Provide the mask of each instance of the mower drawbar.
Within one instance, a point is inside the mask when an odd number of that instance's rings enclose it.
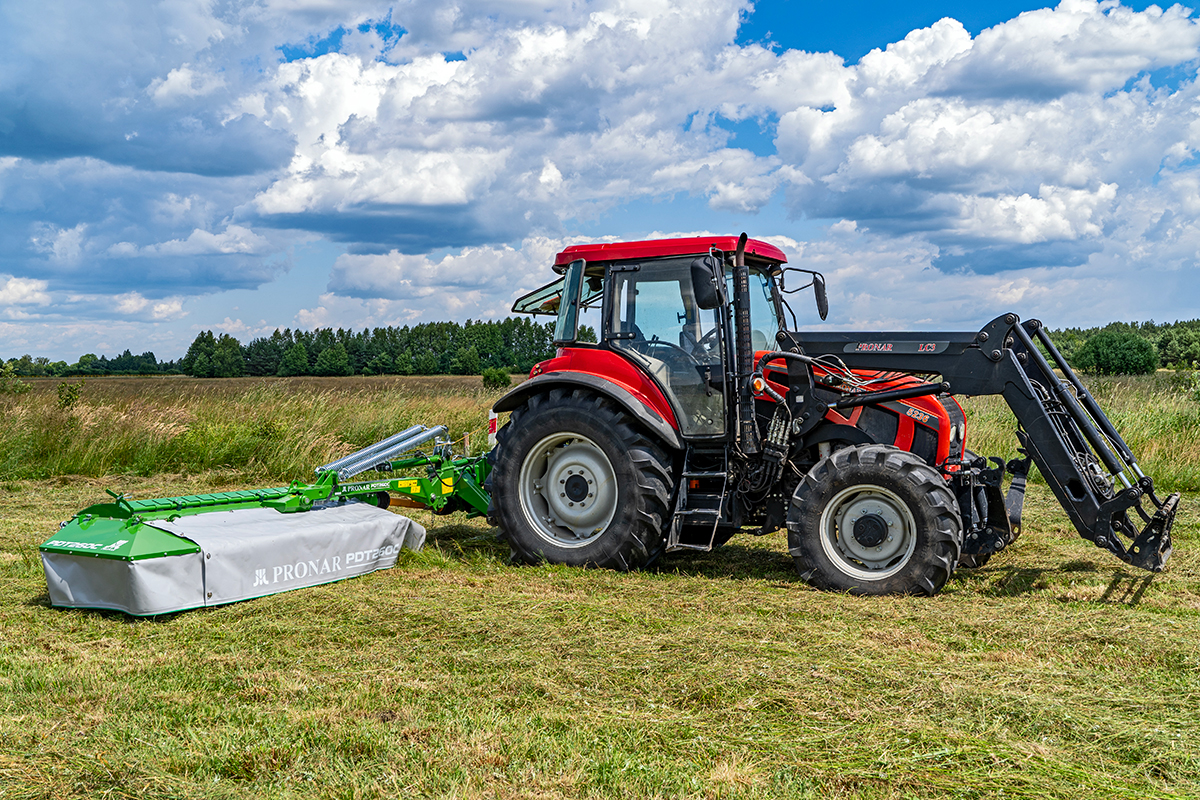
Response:
[[[473,517],[486,513],[487,496],[482,487],[489,468],[484,457],[453,457],[444,426],[414,426],[394,436],[318,468],[314,483],[294,482],[286,487],[137,500],[109,492],[114,500],[82,509],[39,547],[51,602],[53,606],[121,611],[134,616],[156,615],[230,603],[349,578],[394,566],[402,548],[419,551],[427,535],[423,525],[385,509],[393,505],[442,511],[463,510]],[[345,482],[367,470],[404,475],[377,480]],[[432,453],[395,457],[430,443]]]

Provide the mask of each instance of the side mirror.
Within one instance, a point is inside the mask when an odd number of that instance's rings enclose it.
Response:
[[[724,283],[717,280],[719,266],[711,256],[706,256],[694,259],[691,265],[691,275],[695,299],[698,307],[703,310],[709,310],[717,308],[722,305],[722,297],[719,288]]]
[[[823,276],[819,273],[814,273],[813,285],[817,308],[821,320],[826,320],[829,309],[825,283]]]

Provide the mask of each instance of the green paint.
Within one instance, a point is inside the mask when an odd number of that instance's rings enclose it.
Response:
[[[199,552],[200,548],[190,541],[152,527],[150,522],[212,512],[266,507],[285,513],[307,512],[316,502],[360,499],[373,502],[380,492],[394,493],[438,512],[463,511],[471,518],[486,514],[489,498],[482,487],[491,468],[485,457],[453,458],[434,453],[390,462],[391,471],[424,471],[412,477],[394,477],[339,485],[336,471],[320,472],[312,485],[294,481],[290,486],[132,501],[110,491],[113,502],[92,505],[77,514],[38,549],[42,551],[129,561]]]
[[[75,517],[52,538],[40,546],[39,551],[118,560],[131,561],[200,552],[199,546],[190,541],[157,529],[136,518],[110,518],[86,515]]]

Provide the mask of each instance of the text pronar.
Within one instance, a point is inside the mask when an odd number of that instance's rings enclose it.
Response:
[[[387,545],[376,549],[349,552],[345,554],[344,561],[342,556],[335,556],[318,561],[310,560],[278,565],[267,568],[256,568],[254,586],[304,579],[316,575],[337,573],[347,568],[375,561],[382,557],[396,555],[399,549],[399,545]],[[268,578],[268,569],[272,572]]]

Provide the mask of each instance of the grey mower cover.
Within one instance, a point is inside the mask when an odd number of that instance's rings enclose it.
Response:
[[[423,546],[426,530],[410,519],[366,503],[352,502],[285,514],[270,508],[220,511],[142,523],[196,543],[199,552],[128,561],[72,554],[41,552],[52,605],[57,606],[117,610],[140,617],[235,602],[357,576],[394,566],[401,546],[416,551]]]

